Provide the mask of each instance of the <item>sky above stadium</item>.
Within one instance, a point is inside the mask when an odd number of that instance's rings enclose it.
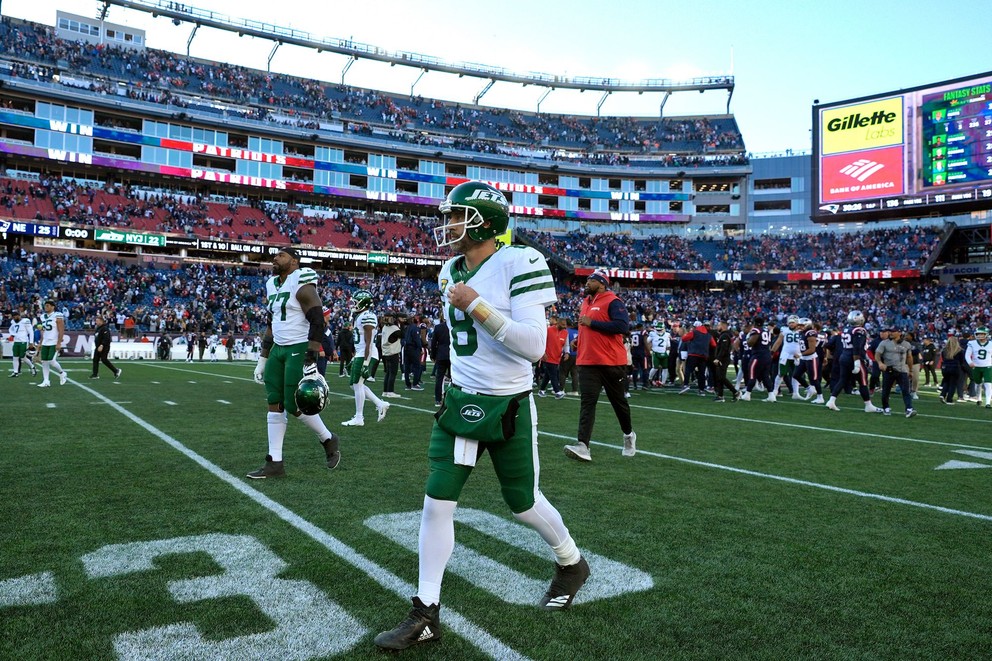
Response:
[[[989,0],[961,0],[940,10],[912,1],[833,0],[829,3],[701,0],[690,3],[640,0],[612,3],[582,0],[535,2],[508,0],[498,4],[446,0],[357,2],[297,0],[191,0],[189,6],[306,31],[316,36],[349,39],[391,51],[411,51],[453,63],[466,62],[502,67],[513,72],[615,78],[632,81],[654,78],[684,80],[698,76],[735,75],[736,88],[730,104],[751,153],[809,150],[811,138],[811,106],[816,98],[824,103],[897,90],[992,70],[992,43],[979,25],[988,22]],[[430,72],[418,81],[419,70],[359,59],[346,73],[347,84],[401,93],[414,93],[469,104],[487,83],[483,80]],[[201,28],[192,44],[190,55],[265,70],[272,42]],[[271,70],[340,83],[347,57],[285,45],[277,51]],[[191,26],[113,6],[106,20],[146,30],[148,46],[185,54]],[[57,9],[93,18],[97,4],[92,0],[4,0],[2,13],[54,26]],[[726,92],[675,93],[663,107],[666,116],[727,112]],[[545,89],[498,83],[482,98],[482,104],[534,111]],[[594,115],[602,93],[555,90],[541,103],[542,112]],[[658,116],[662,95],[612,94],[602,106],[602,115]]]

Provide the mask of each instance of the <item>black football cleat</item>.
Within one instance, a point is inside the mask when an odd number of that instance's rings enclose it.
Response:
[[[585,559],[580,557],[578,563],[566,566],[555,564],[555,575],[548,589],[540,603],[541,607],[547,610],[561,610],[569,608],[577,592],[590,576],[590,569]]]
[[[420,643],[436,641],[441,640],[441,633],[439,617],[439,604],[427,606],[416,596],[412,598],[413,606],[407,618],[392,630],[383,632],[377,635],[374,640],[375,645],[383,649],[392,650],[403,650]]]
[[[271,455],[266,455],[265,465],[255,471],[248,473],[246,477],[253,479],[263,479],[271,477],[285,477],[284,465],[283,461],[272,461]]]
[[[330,438],[320,442],[325,450],[326,465],[329,470],[332,470],[337,467],[341,459],[341,454],[339,450],[339,439],[337,435],[332,433]]]

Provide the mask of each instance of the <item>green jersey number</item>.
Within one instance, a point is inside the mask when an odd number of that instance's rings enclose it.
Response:
[[[269,296],[269,308],[274,316],[276,313],[276,306],[280,306],[280,321],[286,321],[286,309],[290,296],[290,292],[280,292]]]
[[[452,306],[449,306],[449,315],[450,329],[452,340],[452,346],[456,355],[463,357],[473,355],[476,351],[478,347],[478,340],[477,333],[472,318],[468,316],[463,312]]]

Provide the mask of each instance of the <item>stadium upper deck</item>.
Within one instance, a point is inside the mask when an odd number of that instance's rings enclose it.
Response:
[[[143,89],[166,93],[154,95],[155,100],[180,106],[194,102],[193,96],[242,104],[245,115],[314,129],[326,122],[346,122],[397,139],[422,140],[425,132],[436,142],[480,151],[526,149],[548,158],[602,161],[611,153],[617,158],[657,165],[659,160],[692,167],[693,159],[676,159],[677,155],[711,155],[719,162],[745,163],[743,138],[732,116],[677,118],[588,117],[541,114],[478,106],[466,106],[420,97],[403,96],[249,69],[232,64],[203,61],[153,49],[138,49],[59,39],[52,27],[5,18],[0,30],[0,51],[16,62],[45,64],[96,91],[117,93],[117,81],[136,83]],[[222,111],[210,102],[201,104],[205,110]],[[29,73],[18,67],[16,74]],[[592,154],[602,152],[599,160]]]

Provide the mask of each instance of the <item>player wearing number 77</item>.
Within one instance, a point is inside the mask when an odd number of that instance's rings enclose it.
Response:
[[[537,412],[531,392],[532,366],[544,353],[546,342],[545,308],[556,301],[554,282],[543,255],[530,247],[512,246],[498,248],[495,237],[507,231],[509,206],[501,191],[481,182],[466,182],[454,187],[440,207],[445,223],[433,229],[438,246],[451,246],[458,255],[444,264],[439,275],[443,312],[450,328],[451,383],[432,429],[428,452],[429,468],[419,536],[419,584],[409,616],[393,629],[379,634],[373,642],[381,648],[396,650],[440,639],[439,608],[442,577],[454,547],[454,513],[460,493],[478,458],[488,451],[505,500],[515,518],[532,526],[548,544],[557,562],[553,582],[539,604],[548,610],[566,609],[591,572],[558,512],[542,494],[538,485]]]
[[[334,469],[340,461],[339,438],[327,429],[319,416],[328,395],[327,385],[317,371],[317,361],[324,332],[324,320],[321,301],[316,288],[318,276],[311,268],[300,268],[298,252],[293,248],[284,248],[273,257],[273,275],[266,283],[266,297],[270,320],[262,336],[262,349],[254,374],[255,381],[265,385],[268,405],[267,425],[269,450],[264,466],[246,475],[253,479],[284,476],[283,445],[289,412],[313,431],[324,448],[327,468]]]

